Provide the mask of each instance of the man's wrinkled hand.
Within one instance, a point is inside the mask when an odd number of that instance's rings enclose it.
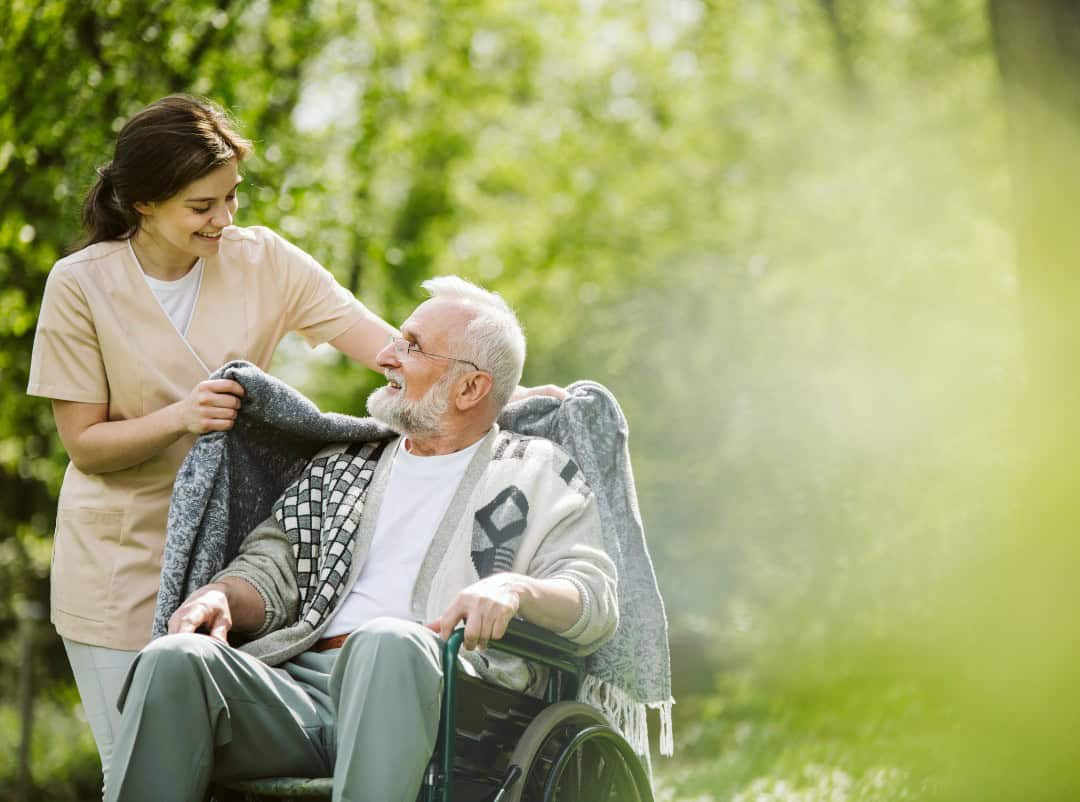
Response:
[[[485,578],[467,587],[458,594],[441,617],[425,625],[447,640],[459,622],[465,621],[463,645],[466,650],[485,648],[490,641],[502,638],[510,622],[520,609],[523,576],[509,573],[499,573]]]
[[[210,584],[196,590],[174,613],[169,619],[168,628],[169,634],[194,633],[204,627],[210,636],[228,645],[227,635],[232,626],[232,620],[225,586],[221,584]]]

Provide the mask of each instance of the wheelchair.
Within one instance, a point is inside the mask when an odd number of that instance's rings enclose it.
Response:
[[[584,654],[576,644],[520,619],[514,620],[503,638],[488,645],[548,668],[548,678],[544,697],[539,699],[485,682],[458,670],[457,661],[464,630],[456,630],[443,647],[444,690],[437,745],[427,768],[417,802],[653,802],[649,775],[640,757],[597,709],[573,700],[584,672]],[[232,783],[211,789],[212,802],[280,802],[284,800],[331,800],[331,779],[272,778]]]

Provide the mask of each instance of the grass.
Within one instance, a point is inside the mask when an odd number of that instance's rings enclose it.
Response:
[[[730,679],[712,695],[680,700],[676,725],[676,756],[654,761],[657,802],[908,802],[926,796],[939,769],[937,747],[941,742],[941,714],[917,687],[883,683],[874,677],[848,677],[766,687],[747,678]]]

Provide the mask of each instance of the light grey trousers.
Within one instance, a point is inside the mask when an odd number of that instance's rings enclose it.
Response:
[[[423,625],[398,619],[377,618],[352,634],[340,650],[303,653],[277,669],[204,635],[169,635],[154,641],[139,654],[121,699],[123,715],[115,743],[105,802],[202,802],[211,782],[279,776],[333,776],[333,802],[414,802],[436,741],[442,685],[441,640]]]
[[[84,710],[100,755],[104,783],[108,781],[114,738],[120,724],[120,714],[117,708],[117,701],[129,670],[139,652],[90,645],[62,638]]]

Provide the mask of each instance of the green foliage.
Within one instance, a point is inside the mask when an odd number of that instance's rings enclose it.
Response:
[[[63,693],[38,699],[35,704],[33,737],[31,743],[31,772],[36,798],[53,802],[75,802],[100,797],[102,778],[98,753],[84,716],[75,715],[78,699],[74,686],[69,685]],[[0,704],[0,800],[15,799],[1,789],[13,787],[16,770],[15,760],[20,732],[20,720],[15,708]]]

